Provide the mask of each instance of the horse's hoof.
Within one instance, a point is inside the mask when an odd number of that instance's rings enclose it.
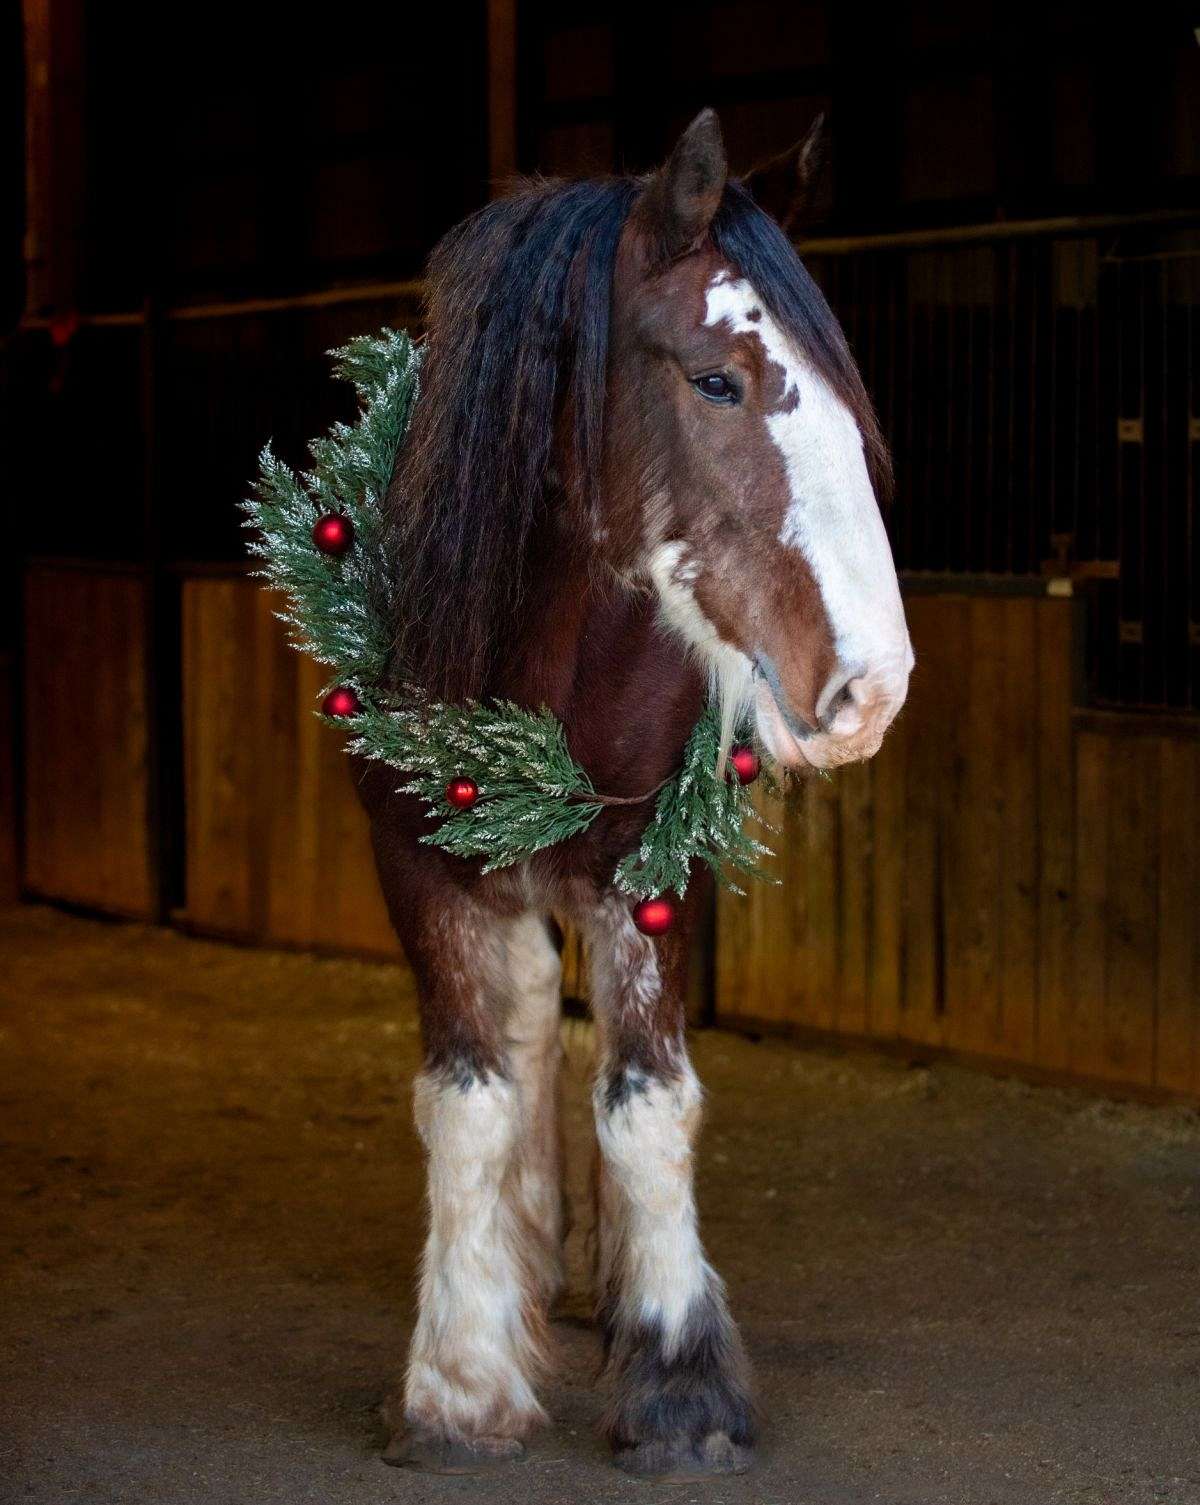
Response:
[[[519,1459],[525,1456],[525,1447],[518,1438],[486,1437],[471,1439],[453,1438],[420,1429],[404,1429],[393,1436],[382,1456],[382,1461],[392,1466],[445,1475],[468,1475],[481,1473],[500,1463]]]
[[[663,1482],[693,1482],[710,1477],[745,1473],[752,1467],[754,1459],[752,1448],[734,1443],[725,1432],[715,1432],[698,1441],[680,1438],[649,1441],[616,1452],[613,1459],[619,1468],[636,1477]]]

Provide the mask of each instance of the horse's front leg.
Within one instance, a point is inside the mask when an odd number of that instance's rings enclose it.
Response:
[[[458,890],[427,904],[417,900],[395,916],[419,985],[425,1062],[414,1089],[416,1123],[427,1154],[429,1226],[403,1397],[403,1418],[386,1456],[388,1461],[443,1472],[469,1472],[482,1463],[519,1456],[530,1429],[546,1419],[532,1387],[540,1366],[545,1304],[556,1281],[560,1214],[553,1102],[558,1026],[557,957],[541,917],[497,918]]]
[[[628,905],[615,897],[601,905],[590,927],[594,1004],[600,1036],[600,1060],[593,1098],[601,1154],[599,1200],[599,1309],[605,1337],[612,1396],[605,1426],[619,1465],[633,1473],[677,1479],[743,1471],[751,1462],[753,1419],[741,1342],[728,1312],[722,1283],[707,1261],[699,1238],[693,1190],[693,1148],[700,1118],[701,1090],[685,1049],[683,996],[687,945],[686,924],[656,942],[641,935],[631,922]]]

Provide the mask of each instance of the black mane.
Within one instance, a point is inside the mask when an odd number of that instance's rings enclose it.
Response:
[[[385,506],[398,578],[395,664],[436,699],[461,700],[482,695],[498,655],[511,647],[517,628],[531,538],[555,497],[551,495],[552,447],[560,416],[570,415],[568,467],[585,504],[594,502],[604,428],[610,309],[615,256],[622,229],[645,180],[630,177],[569,183],[537,182],[489,205],[451,230],[435,248],[428,266],[427,314],[429,337],[418,402]],[[730,182],[711,231],[715,245],[751,281],[770,311],[860,423],[874,479],[885,490],[889,471],[886,450],[870,403],[837,321],[782,231],[739,183]]]

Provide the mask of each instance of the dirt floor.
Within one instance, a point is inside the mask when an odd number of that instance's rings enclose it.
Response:
[[[421,1168],[407,1098],[419,1052],[408,980],[400,968],[239,950],[140,927],[102,925],[31,907],[0,912],[3,1307],[0,1316],[0,1498],[5,1502],[151,1502],[318,1505],[482,1499],[498,1502],[670,1501],[919,1505],[1200,1503],[1200,1115],[1183,1108],[1140,1108],[973,1075],[701,1033],[693,1047],[711,1097],[699,1171],[706,1236],[756,1365],[766,1427],[757,1473],[701,1486],[640,1485],[612,1469],[595,1434],[597,1340],[588,1323],[583,1229],[573,1235],[574,1294],[555,1330],[562,1366],[546,1397],[554,1422],[527,1457],[482,1479],[434,1479],[384,1467],[376,1406],[403,1353],[421,1225]],[[586,1185],[588,1026],[568,1023],[569,1105],[576,1188]]]

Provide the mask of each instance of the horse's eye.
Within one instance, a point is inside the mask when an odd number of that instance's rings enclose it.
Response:
[[[702,395],[711,401],[731,404],[739,401],[740,395],[734,383],[722,373],[710,373],[693,379],[693,384]]]

